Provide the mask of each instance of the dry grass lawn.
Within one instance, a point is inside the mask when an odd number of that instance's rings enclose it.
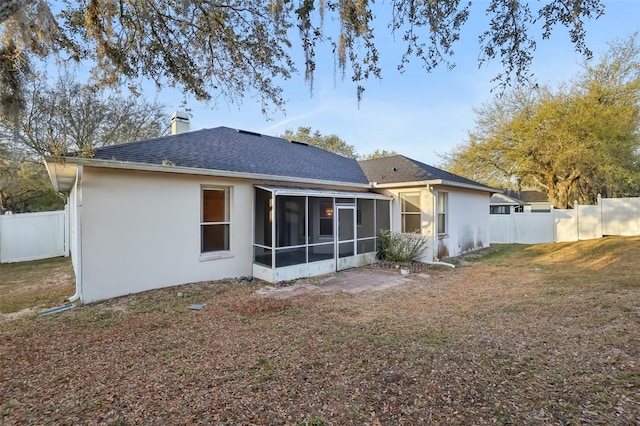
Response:
[[[477,424],[610,424],[625,425],[640,424],[640,237],[535,246],[498,246],[461,260],[458,269],[428,269],[429,277],[414,274],[408,284],[384,291],[355,294],[307,294],[287,299],[270,299],[254,295],[261,283],[235,284],[230,282],[200,283],[125,297],[45,317],[3,315],[0,320],[0,414],[1,424],[230,424],[354,425]],[[201,312],[186,309],[192,303],[207,303]],[[1,296],[4,300],[6,275],[2,275]]]
[[[69,258],[56,258],[36,261],[4,264],[0,264],[0,314],[16,313],[24,310],[24,313],[35,313],[37,309],[50,307],[65,303],[65,299],[74,294],[75,288],[73,271]]]

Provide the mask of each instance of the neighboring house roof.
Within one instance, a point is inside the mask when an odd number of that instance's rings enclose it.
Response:
[[[491,192],[497,192],[496,190],[474,181],[412,159],[401,155],[380,158],[360,161],[360,164],[367,178],[371,182],[376,182],[380,187],[389,186],[396,184],[414,182],[429,182],[435,184],[440,184],[465,187],[484,190]]]
[[[527,204],[519,200],[505,194],[497,193],[491,195],[490,201],[490,205],[503,205],[522,206]]]
[[[531,203],[549,203],[548,196],[544,193],[540,191],[534,190],[525,190],[517,191],[509,190],[504,192],[505,194],[516,199],[520,200],[526,204]]]
[[[96,149],[87,164],[97,160],[165,166],[180,168],[211,170],[264,176],[298,178],[354,184],[369,184],[357,161],[303,143],[293,142],[284,139],[226,127],[218,127],[105,147]]]

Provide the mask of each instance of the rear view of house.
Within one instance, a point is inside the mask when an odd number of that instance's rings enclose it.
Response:
[[[90,158],[71,156],[44,159],[55,189],[69,194],[71,225],[71,254],[76,276],[76,297],[87,303],[126,294],[186,283],[250,275],[271,282],[324,274],[374,262],[376,250],[376,236],[380,228],[416,232],[434,236],[435,252],[427,254],[431,258],[456,255],[488,244],[488,206],[490,189],[401,156],[361,163],[305,144],[245,131],[223,127],[180,133],[181,122],[175,122],[174,135],[96,149]],[[401,172],[401,180],[392,180],[376,174],[379,169],[385,173],[390,166]]]

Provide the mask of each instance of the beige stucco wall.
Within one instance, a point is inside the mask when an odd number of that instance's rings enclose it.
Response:
[[[435,257],[439,259],[460,255],[464,253],[489,246],[490,240],[489,205],[490,193],[443,186],[434,188],[434,191],[448,191],[448,227],[446,235],[436,237],[435,251]]]
[[[253,186],[244,181],[197,176],[85,167],[82,180],[81,232],[82,246],[82,301],[87,303],[136,292],[179,284],[247,275],[252,274],[252,230]],[[200,253],[200,211],[201,189],[203,185],[231,187],[230,251],[218,257],[203,259]]]
[[[74,265],[80,276],[82,302],[88,303],[127,294],[186,283],[252,275],[252,241],[254,182],[243,180],[165,173],[109,169],[84,166],[80,185],[72,191],[70,201],[72,209],[77,205],[71,221],[80,223],[80,230],[76,236],[82,244],[72,244],[72,251],[81,261],[81,265]],[[453,256],[489,245],[489,193],[449,187],[431,188],[435,192],[440,190],[449,192],[448,229],[447,235],[435,236],[434,219],[434,194],[424,186],[378,191],[392,197],[392,230],[401,231],[399,193],[404,192],[421,192],[421,233],[432,238],[423,260]],[[201,190],[203,186],[231,187],[230,232],[230,251],[213,256],[200,254]]]
[[[430,237],[429,245],[421,260],[430,261],[447,257],[457,256],[466,252],[489,246],[489,205],[490,193],[464,189],[455,187],[439,186],[431,188],[432,192],[424,186],[420,187],[411,187],[387,189],[380,192],[394,197],[392,204],[392,230],[401,232],[401,217],[400,194],[404,192],[421,192],[421,234]],[[434,215],[435,210],[436,192],[443,191],[448,193],[448,229],[445,235],[436,235]]]

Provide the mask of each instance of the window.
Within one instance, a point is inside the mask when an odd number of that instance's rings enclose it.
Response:
[[[531,213],[549,213],[551,212],[551,208],[543,205],[542,206],[538,205],[531,205]]]
[[[229,238],[230,222],[230,188],[203,188],[202,193],[201,237],[201,253],[220,251],[228,251],[230,248]]]
[[[510,206],[502,205],[493,205],[495,206],[490,206],[490,214],[510,214]]]
[[[413,193],[400,193],[401,207],[401,231],[404,233],[421,233],[421,221],[420,198],[420,192],[415,192]]]
[[[319,236],[333,236],[333,200],[329,198],[324,199],[319,199]]]
[[[437,234],[446,234],[448,230],[447,223],[448,199],[448,193],[444,192],[438,192],[437,201]]]

